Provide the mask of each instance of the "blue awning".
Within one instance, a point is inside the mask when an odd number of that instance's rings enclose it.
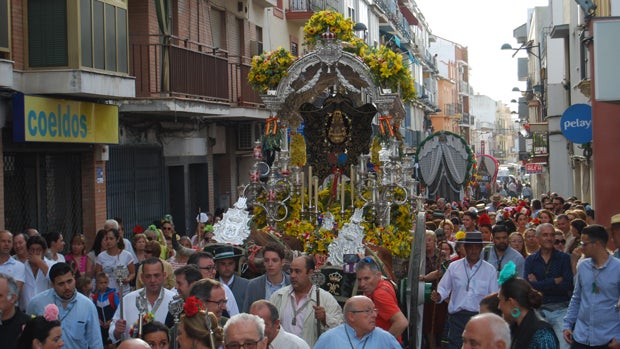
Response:
[[[393,39],[395,43],[399,48],[401,47],[401,43],[400,39],[396,36],[393,36]]]
[[[413,56],[411,52],[407,52],[408,56],[410,61],[415,64],[419,64],[419,61]]]

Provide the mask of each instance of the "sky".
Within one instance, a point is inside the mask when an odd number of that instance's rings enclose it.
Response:
[[[457,43],[468,48],[470,72],[469,81],[476,94],[486,95],[497,101],[501,101],[510,106],[512,110],[516,110],[516,105],[511,105],[510,100],[520,97],[518,92],[512,92],[513,87],[525,88],[525,83],[517,80],[517,57],[526,57],[526,52],[520,52],[512,59],[513,51],[501,50],[502,44],[509,43],[515,48],[519,46],[513,36],[513,30],[527,22],[527,9],[539,6],[547,6],[549,0],[415,0],[426,21],[432,34]]]

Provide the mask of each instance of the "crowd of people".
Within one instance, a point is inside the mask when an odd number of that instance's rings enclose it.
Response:
[[[424,348],[620,348],[620,279],[618,253],[620,245],[620,214],[614,216],[605,226],[596,224],[591,206],[573,197],[567,200],[556,194],[544,195],[539,199],[529,200],[509,199],[496,192],[489,201],[449,203],[442,199],[427,203],[426,269],[420,280],[432,284],[431,300],[424,306]]]
[[[40,234],[33,228],[18,234],[0,230],[0,336],[5,340],[2,348],[171,348],[175,342],[179,348],[275,349],[280,348],[390,348],[415,347],[404,338],[409,324],[396,295],[395,284],[385,278],[382,261],[362,256],[355,265],[356,293],[341,305],[332,294],[314,284],[316,259],[302,254],[287,261],[283,244],[273,242],[262,247],[264,274],[248,280],[240,275],[242,250],[232,245],[214,243],[210,216],[201,213],[197,218],[197,231],[193,238],[177,235],[171,218],[125,235],[121,221],[109,219],[96,235],[91,251],[86,251],[86,239],[81,233],[71,237],[68,249],[61,233]],[[429,298],[423,307],[423,348],[620,348],[620,253],[620,214],[613,217],[607,228],[594,222],[594,212],[587,204],[553,194],[534,200],[511,200],[494,193],[490,201],[449,203],[442,199],[426,202],[425,271],[419,281],[431,284]]]

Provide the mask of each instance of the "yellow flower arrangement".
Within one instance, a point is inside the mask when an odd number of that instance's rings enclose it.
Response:
[[[463,231],[459,231],[455,234],[455,238],[457,241],[460,240],[464,239],[466,237],[466,233]]]
[[[354,22],[349,18],[345,18],[341,13],[325,10],[316,13],[305,23],[304,30],[304,38],[305,44],[311,47],[315,45],[319,41],[323,40],[323,34],[329,29],[330,32],[334,34],[334,39],[346,42],[350,41],[354,36],[353,28]]]
[[[304,136],[299,134],[293,134],[291,138],[290,148],[291,160],[292,165],[301,167],[305,166],[307,160],[306,155],[306,144]]]
[[[259,93],[264,93],[271,88],[275,88],[283,77],[287,76],[287,71],[296,58],[287,50],[279,46],[275,51],[265,52],[252,58],[250,71],[248,74],[248,80],[252,88]]]
[[[405,102],[413,101],[416,97],[414,84],[408,66],[403,64],[404,57],[381,44],[380,48],[372,48],[364,49],[360,48],[360,55],[368,66],[377,83],[381,84],[382,87],[391,89],[393,93],[400,93],[401,99]]]

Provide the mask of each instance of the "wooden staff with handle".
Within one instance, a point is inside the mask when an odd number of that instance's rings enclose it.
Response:
[[[431,322],[431,327],[429,339],[429,348],[436,348],[435,320],[436,322],[436,310],[437,304],[433,301],[433,306]],[[440,249],[440,254],[438,262],[437,261],[436,276],[432,283],[432,290],[436,290],[439,280],[441,277],[441,266],[443,262],[444,256],[444,251]]]

